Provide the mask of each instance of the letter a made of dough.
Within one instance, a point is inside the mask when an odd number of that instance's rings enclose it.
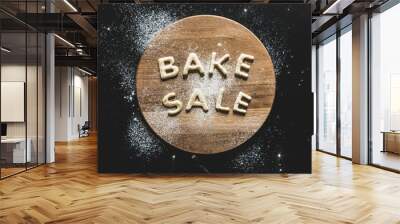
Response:
[[[201,63],[199,58],[198,58],[197,54],[193,53],[190,53],[188,57],[184,66],[183,73],[182,72],[183,78],[187,78],[188,74],[193,71],[196,72],[197,72],[201,75],[199,76],[203,76],[205,73],[204,69]]]
[[[206,112],[209,110],[205,97],[200,89],[194,89],[193,93],[191,94],[190,98],[186,107],[186,111],[189,112],[192,108],[193,107],[201,107],[205,113]]]

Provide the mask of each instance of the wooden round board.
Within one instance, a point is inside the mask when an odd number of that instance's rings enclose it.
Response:
[[[168,26],[155,35],[144,51],[139,63],[136,76],[136,88],[140,109],[146,121],[156,134],[168,143],[184,151],[199,154],[211,154],[218,153],[233,149],[246,141],[256,133],[266,120],[270,112],[275,96],[275,74],[273,65],[267,49],[255,35],[241,24],[223,17],[208,15],[199,15],[182,19]]]

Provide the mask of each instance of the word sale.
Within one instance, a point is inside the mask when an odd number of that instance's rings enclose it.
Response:
[[[183,68],[182,75],[183,79],[186,79],[190,73],[197,73],[201,76],[208,75],[212,77],[215,70],[218,70],[220,75],[224,78],[226,78],[228,74],[227,69],[222,65],[228,61],[229,61],[230,55],[226,54],[217,60],[217,53],[212,51],[209,68],[204,68],[197,55],[194,52],[189,54]],[[162,81],[175,78],[179,75],[179,67],[174,64],[176,60],[171,56],[167,57],[159,58],[158,62],[160,73],[160,77]],[[235,77],[247,80],[250,69],[250,64],[254,62],[255,58],[251,55],[241,53],[237,60],[234,73]],[[201,89],[195,88],[190,96],[185,108],[186,112],[190,112],[193,107],[201,108],[204,112],[208,112],[209,108],[206,98]],[[168,113],[169,116],[174,116],[178,114],[182,111],[183,107],[182,101],[176,99],[176,92],[170,92],[163,97],[162,104],[167,108],[169,108]],[[251,101],[252,97],[240,91],[237,96],[233,106],[233,111],[242,115],[246,114],[249,103]],[[223,102],[223,95],[225,90],[222,86],[219,91],[216,101],[215,109],[219,112],[224,113],[230,113],[230,107],[222,106]]]

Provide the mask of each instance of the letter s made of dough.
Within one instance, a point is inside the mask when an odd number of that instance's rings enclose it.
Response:
[[[162,100],[162,103],[165,107],[170,108],[174,108],[176,109],[172,109],[168,110],[168,115],[170,116],[174,116],[180,113],[183,107],[183,105],[181,101],[179,100],[174,100],[172,99],[176,97],[176,94],[173,92],[172,92],[165,95]]]

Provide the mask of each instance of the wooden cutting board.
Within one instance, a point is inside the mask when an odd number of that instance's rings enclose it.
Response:
[[[273,64],[266,48],[254,34],[241,24],[223,17],[208,15],[202,15],[184,18],[168,26],[156,34],[146,48],[141,58],[137,69],[136,80],[136,88],[140,109],[146,121],[158,136],[168,143],[184,151],[199,154],[211,154],[218,153],[233,149],[250,139],[265,122],[271,110],[275,95],[275,74]],[[209,70],[211,63],[212,52],[216,52],[216,60],[229,53],[229,60],[221,64],[227,71],[226,77],[222,76],[219,70],[215,69],[211,76],[207,74],[201,75],[199,71],[191,71],[185,79],[182,74],[189,54],[195,53],[205,71]],[[173,65],[178,67],[179,71],[176,77],[164,80],[160,76],[159,59],[165,57],[174,57]],[[202,93],[209,109],[206,113],[201,107],[192,107],[190,111],[185,110],[189,100],[195,89],[199,89]],[[174,100],[179,100],[184,108],[175,116],[168,115],[168,111],[175,108],[167,108],[162,101],[165,95],[172,92],[176,94]],[[234,104],[240,91],[251,97],[247,108],[242,106],[240,108],[245,109],[247,113],[237,113],[233,111]],[[248,73],[247,79],[235,75],[238,59],[241,54],[254,56],[254,61],[248,60],[242,63],[249,65],[250,69],[241,68],[240,70]],[[221,87],[225,89],[221,105],[230,109],[228,113],[221,113],[215,108]],[[196,97],[196,102],[200,99]]]

